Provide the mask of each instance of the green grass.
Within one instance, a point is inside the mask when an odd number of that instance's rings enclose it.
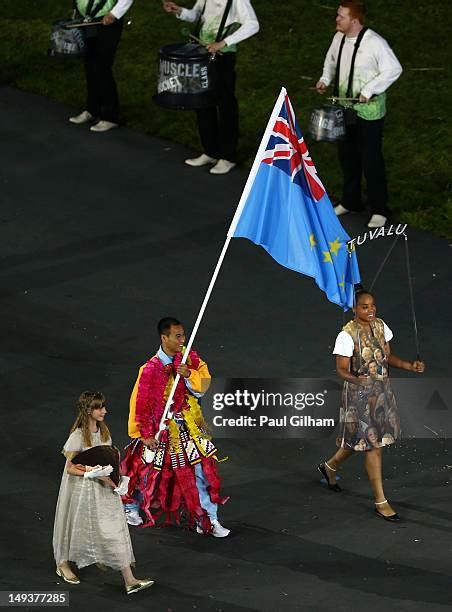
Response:
[[[404,68],[403,76],[390,88],[385,133],[385,154],[390,192],[390,204],[397,220],[452,238],[452,207],[448,157],[451,142],[449,93],[451,89],[449,62],[450,48],[446,25],[450,14],[450,0],[430,2],[368,0],[368,25],[387,38]],[[259,34],[239,47],[237,88],[241,113],[240,159],[247,164],[251,164],[274,102],[282,85],[287,88],[303,131],[307,132],[310,113],[319,102],[319,96],[311,90],[321,73],[325,53],[333,35],[336,3],[329,0],[307,1],[253,0],[261,25]],[[157,52],[163,45],[184,40],[181,31],[186,25],[162,11],[160,0],[136,0],[127,18],[133,23],[125,29],[115,64],[123,117],[130,127],[199,149],[194,113],[171,111],[157,108],[152,101],[156,85]],[[0,81],[67,103],[76,109],[83,108],[84,88],[82,64],[78,60],[49,58],[46,54],[52,22],[70,15],[71,0],[1,0]],[[340,192],[341,180],[334,146],[324,143],[310,143],[310,152],[333,200]],[[439,70],[418,71],[412,68],[434,68]],[[193,1],[181,0],[181,4],[191,6]]]

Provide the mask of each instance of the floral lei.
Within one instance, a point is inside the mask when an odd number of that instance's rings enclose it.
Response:
[[[145,365],[139,380],[136,402],[136,418],[142,438],[146,438],[154,436],[158,430],[161,418],[163,414],[165,405],[165,391],[169,381],[170,375],[176,376],[176,371],[181,363],[183,355],[180,351],[174,357],[172,364],[164,365],[157,356],[152,357]],[[179,412],[184,409],[189,409],[189,405],[186,399],[187,390],[182,376],[178,383],[173,399],[173,403],[171,407],[172,412]],[[195,351],[190,351],[187,363],[191,369],[198,370],[200,359]]]

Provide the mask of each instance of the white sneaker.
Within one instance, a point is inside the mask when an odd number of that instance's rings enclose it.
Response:
[[[220,524],[218,520],[212,520],[211,523],[213,527],[212,534],[215,537],[221,538],[226,537],[230,534],[230,530],[224,527]]]
[[[227,160],[221,159],[208,171],[212,174],[219,175],[226,174],[235,167],[236,164]]]
[[[212,535],[215,537],[226,537],[230,534],[230,530],[225,528],[220,524],[218,520],[212,520],[211,524],[213,528],[211,532],[211,536]],[[204,534],[204,532],[202,528],[198,523],[196,527],[196,532],[199,534]]]
[[[101,120],[94,125],[90,127],[90,131],[97,132],[104,132],[110,130],[110,129],[118,127],[118,124],[109,121]]]
[[[385,216],[377,214],[373,214],[368,224],[369,229],[370,228],[375,228],[384,227],[387,221],[387,219]]]
[[[136,526],[140,525],[144,522],[143,521],[137,509],[125,509],[126,519],[126,520],[129,525]]]
[[[195,158],[190,158],[185,160],[185,163],[190,166],[195,167],[200,167],[209,164],[215,164],[217,161],[217,159],[209,156],[203,153],[199,156]]]
[[[70,117],[68,121],[74,124],[84,124],[88,122],[93,119],[93,116],[89,112],[85,110],[78,115]]]
[[[349,213],[350,211],[340,204],[339,204],[333,208],[336,215],[336,216],[340,216]]]

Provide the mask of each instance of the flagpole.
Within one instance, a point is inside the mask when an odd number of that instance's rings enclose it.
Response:
[[[271,115],[264,133],[257,153],[238,205],[227,234],[227,236],[218,260],[190,336],[189,340],[182,358],[181,365],[186,363],[195,338],[219,273],[227,251],[240,217],[247,198],[258,170],[264,152],[281,106],[286,94],[286,90],[283,86],[276,101]],[[180,379],[180,374],[177,374],[175,378],[163,412],[155,439],[158,440],[161,434],[166,428],[165,422],[167,418],[171,418],[170,408],[172,404],[177,385]]]
[[[232,237],[228,236],[224,244],[211,279],[203,301],[182,358],[181,365],[186,363],[192,346],[213,289]],[[166,428],[165,421],[167,418],[171,418],[170,409],[176,389],[180,379],[180,374],[177,374],[174,380],[170,393],[166,402],[164,411],[161,418],[158,431],[155,437],[157,441],[161,434]]]

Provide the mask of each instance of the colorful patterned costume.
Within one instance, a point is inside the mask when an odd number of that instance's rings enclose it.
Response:
[[[352,338],[354,347],[351,359],[351,371],[357,376],[361,375],[370,376],[370,384],[358,385],[344,382],[337,446],[349,450],[362,451],[369,450],[394,443],[400,436],[401,432],[398,411],[395,398],[389,382],[387,356],[385,352],[385,325],[383,320],[376,318],[371,329],[362,325],[355,320],[349,322],[343,329]]]
[[[216,448],[210,438],[196,395],[203,395],[210,383],[210,374],[206,363],[201,360],[195,351],[191,351],[186,362],[191,371],[190,378],[180,378],[171,406],[174,417],[169,421],[167,430],[162,433],[153,463],[147,464],[144,458],[145,447],[140,438],[155,437],[182,355],[177,352],[171,364],[165,365],[158,356],[159,352],[141,367],[130,399],[129,434],[134,440],[128,445],[121,467],[123,474],[130,477],[129,492],[123,499],[123,504],[136,504],[138,496],[141,510],[147,515],[143,526],[153,526],[161,515],[165,514],[165,524],[169,524],[173,518],[179,524],[181,516],[185,515],[190,526],[197,522],[206,532],[210,530],[210,521],[205,510],[201,506],[195,475],[195,465],[201,464],[205,479],[208,483],[208,494],[213,504],[223,504],[229,499],[220,496],[220,481],[216,467]]]

